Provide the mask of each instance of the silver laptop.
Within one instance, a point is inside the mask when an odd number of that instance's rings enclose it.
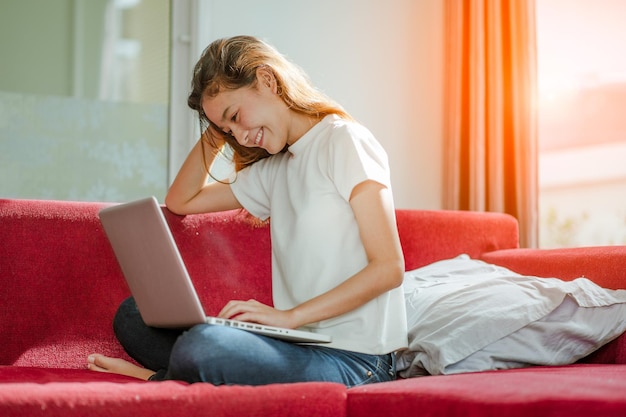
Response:
[[[330,336],[307,331],[290,329],[206,316],[200,301],[179,252],[160,206],[154,196],[144,199],[105,208],[99,212],[99,217],[144,322],[149,326],[167,328],[184,328],[203,323],[229,326],[293,342],[308,343],[327,343],[331,341]]]

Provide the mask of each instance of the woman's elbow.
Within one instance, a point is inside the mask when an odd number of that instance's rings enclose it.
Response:
[[[388,269],[389,273],[388,278],[389,289],[393,289],[398,287],[402,285],[404,278],[405,266],[404,259],[402,258],[389,263]]]
[[[403,259],[399,264],[396,277],[396,287],[398,287],[402,285],[404,280],[405,269],[405,265]]]
[[[173,197],[169,194],[167,194],[164,199],[164,203],[168,210],[173,213],[179,215],[183,215],[187,214],[185,211],[185,205],[182,203],[177,199]]]

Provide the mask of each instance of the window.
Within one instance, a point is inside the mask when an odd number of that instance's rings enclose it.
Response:
[[[536,2],[537,24],[539,103],[539,123],[540,247],[558,247],[611,244],[626,244],[626,62],[626,27],[623,23],[626,16],[626,2],[619,0],[540,0]]]
[[[4,1],[0,15],[0,74],[0,193],[1,197],[96,201],[122,201],[148,195],[163,197],[167,188],[169,104],[170,32],[170,0],[29,0],[28,2]]]

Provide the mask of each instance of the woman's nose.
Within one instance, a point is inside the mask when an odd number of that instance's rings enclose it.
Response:
[[[230,130],[232,134],[240,145],[245,146],[247,146],[249,141],[249,131],[244,129],[236,128],[234,128]]]

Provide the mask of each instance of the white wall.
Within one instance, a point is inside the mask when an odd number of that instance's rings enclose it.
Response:
[[[392,168],[392,179],[397,208],[441,209],[442,191],[442,106],[443,6],[441,0],[262,0],[200,0],[201,23],[200,32],[205,44],[217,38],[241,34],[254,35],[267,41],[305,70],[315,85],[339,102],[355,117],[372,131],[388,152]]]

